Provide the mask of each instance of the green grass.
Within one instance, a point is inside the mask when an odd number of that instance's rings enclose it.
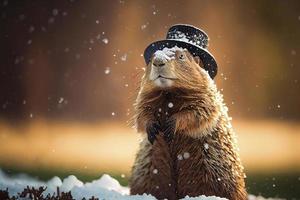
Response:
[[[300,199],[300,172],[272,173],[260,173],[248,172],[246,180],[247,189],[250,194],[259,195],[266,197],[275,197],[284,198],[288,200],[293,200]],[[0,167],[6,174],[11,175],[22,173],[28,174],[28,175],[44,181],[48,180],[54,176],[58,176],[62,179],[66,177],[71,174],[76,176],[80,180],[84,182],[91,181],[99,178],[102,174],[106,173],[118,180],[123,186],[128,185],[128,176],[121,178],[121,173],[113,172],[99,172],[99,173],[84,171],[86,172],[67,170],[57,169],[51,168],[53,169],[37,168],[31,169],[25,168],[21,168],[14,166],[8,166],[0,165]]]
[[[252,173],[247,173],[246,183],[248,192],[252,194],[259,195],[261,195],[265,197],[275,197],[284,198],[289,200],[296,199],[300,199],[300,173],[298,172],[273,173],[258,173],[250,172]]]

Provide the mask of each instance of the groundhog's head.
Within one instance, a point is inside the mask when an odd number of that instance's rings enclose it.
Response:
[[[166,48],[160,51],[155,52],[152,57],[146,69],[142,85],[147,87],[147,89],[157,89],[180,88],[184,88],[188,89],[199,88],[200,84],[209,81],[210,78],[208,74],[203,68],[203,64],[201,60],[198,56],[194,57],[190,54],[188,50],[175,47],[171,49]]]
[[[173,111],[175,111],[175,107],[177,106],[178,111],[183,108],[190,110],[194,110],[199,115],[195,123],[198,128],[193,129],[191,126],[187,134],[194,137],[211,132],[217,121],[221,113],[223,102],[222,97],[218,91],[214,82],[211,78],[208,73],[203,67],[203,63],[199,57],[192,56],[188,50],[183,49],[176,47],[169,49],[164,49],[160,51],[156,51],[150,60],[145,71],[135,105],[137,113],[135,116],[135,123],[138,131],[144,131],[145,123],[151,118],[153,113],[161,108],[160,100],[170,94],[167,98],[174,98],[171,102],[175,105]],[[190,118],[185,121],[191,120]]]

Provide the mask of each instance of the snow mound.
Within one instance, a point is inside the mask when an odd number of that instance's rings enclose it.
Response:
[[[60,191],[69,192],[70,190],[74,199],[90,198],[92,196],[100,198],[98,199],[117,200],[155,200],[156,198],[150,195],[145,194],[143,195],[129,195],[129,188],[121,186],[117,180],[106,174],[103,175],[98,179],[91,182],[83,183],[82,181],[78,180],[76,176],[71,175],[66,178],[62,180],[58,177],[54,177],[46,182],[40,181],[23,174],[18,175],[13,177],[9,177],[0,170],[0,189],[5,190],[7,187],[10,195],[11,196],[15,196],[25,188],[28,186],[37,188],[41,186],[47,187],[46,192],[45,190],[44,195],[48,194],[48,193],[52,194],[56,193],[58,186],[60,189]],[[197,197],[190,197],[186,196],[183,200],[227,200],[225,199],[212,196],[212,197],[201,196]]]
[[[214,196],[209,196],[209,197],[202,195],[201,196],[195,197],[190,197],[188,196],[180,200],[227,200],[227,199]]]
[[[265,198],[261,196],[248,195],[248,200],[283,200],[285,199],[273,198]]]

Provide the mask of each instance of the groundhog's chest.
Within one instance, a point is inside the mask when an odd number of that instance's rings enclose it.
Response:
[[[162,124],[170,117],[181,110],[184,104],[184,102],[183,98],[176,94],[170,93],[164,93],[161,98],[160,98],[156,101],[153,102],[151,106],[152,116],[153,114],[154,118]]]
[[[221,149],[217,146],[215,142],[208,141],[206,138],[196,139],[192,138],[181,133],[177,133],[170,144],[165,143],[162,137],[159,137],[157,143],[152,146],[154,154],[152,156],[152,160],[156,160],[156,168],[159,169],[167,159],[170,161],[170,167],[172,170],[172,177],[180,189],[177,191],[179,196],[182,198],[187,194],[194,196],[201,194],[211,195],[216,193],[218,190],[223,192],[228,186],[224,186],[224,181],[228,183],[232,169],[230,165],[225,163],[221,160],[227,156],[223,154]],[[217,158],[211,154],[219,154],[221,158]]]

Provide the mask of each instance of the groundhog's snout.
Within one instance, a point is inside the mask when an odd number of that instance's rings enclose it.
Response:
[[[166,60],[160,57],[156,57],[156,55],[153,59],[153,63],[152,64],[156,67],[163,67],[165,64]]]

